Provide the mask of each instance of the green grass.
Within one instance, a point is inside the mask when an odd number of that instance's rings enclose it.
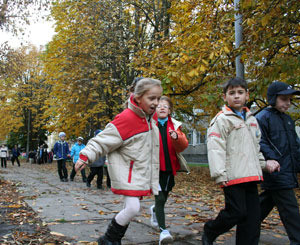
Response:
[[[189,163],[187,164],[191,167],[208,167],[208,164],[206,163],[202,163],[204,164],[200,163],[202,164],[198,163]]]

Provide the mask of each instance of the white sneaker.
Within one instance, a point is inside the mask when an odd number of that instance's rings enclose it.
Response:
[[[162,230],[160,234],[160,236],[159,245],[164,244],[172,243],[173,242],[173,238],[169,232],[168,230]]]
[[[151,224],[153,227],[157,227],[158,225],[158,224],[157,220],[156,215],[153,209],[154,209],[155,205],[152,205],[150,208],[151,217],[150,220]]]

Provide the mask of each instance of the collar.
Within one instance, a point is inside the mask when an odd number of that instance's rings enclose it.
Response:
[[[142,118],[146,118],[148,119],[149,117],[149,121],[150,121],[153,115],[148,116],[142,109],[142,108],[138,106],[134,100],[134,94],[131,94],[129,99],[128,100],[128,108],[132,110],[134,112],[140,117]]]
[[[161,126],[165,126],[163,125],[168,121],[168,117],[164,118],[160,119],[162,118],[158,118],[158,121]]]

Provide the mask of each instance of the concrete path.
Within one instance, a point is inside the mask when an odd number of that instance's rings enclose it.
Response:
[[[91,242],[95,240],[106,231],[107,226],[114,215],[122,209],[123,202],[121,196],[115,195],[109,190],[99,190],[94,187],[88,188],[81,180],[80,176],[77,175],[74,182],[60,182],[54,167],[56,166],[48,167],[53,164],[40,165],[25,163],[20,167],[9,165],[7,169],[2,169],[3,171],[1,175],[4,179],[19,183],[19,188],[21,195],[25,197],[25,200],[48,226],[52,232],[64,235],[73,239],[74,244],[84,244],[84,241]],[[206,218],[209,214],[212,218],[216,215],[201,203],[197,202],[191,203],[184,203],[184,196],[179,199],[175,196],[171,196],[167,203],[166,212],[166,221],[168,228],[175,240],[173,244],[178,245],[197,245],[201,244],[201,236],[203,228],[203,223],[193,223],[189,222],[188,216],[203,213]],[[158,244],[159,232],[157,229],[150,226],[149,217],[149,208],[153,203],[153,197],[146,197],[141,202],[141,214],[131,222],[126,234],[122,241],[123,245],[136,244]],[[261,240],[260,244],[279,245],[290,244],[282,226],[278,226],[275,230],[262,230]],[[215,244],[235,244],[234,231],[220,237]]]

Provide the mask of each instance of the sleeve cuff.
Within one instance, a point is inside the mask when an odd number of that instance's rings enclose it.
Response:
[[[82,162],[87,162],[88,161],[88,157],[84,155],[80,154],[80,157],[79,155],[80,160],[84,161]]]

